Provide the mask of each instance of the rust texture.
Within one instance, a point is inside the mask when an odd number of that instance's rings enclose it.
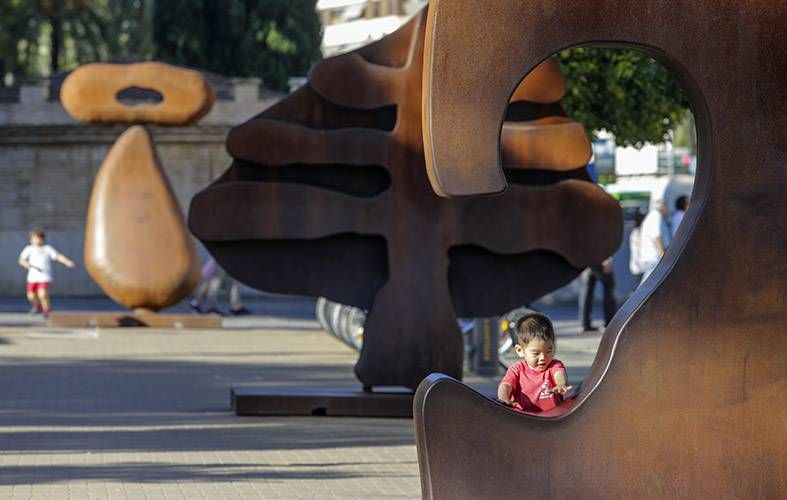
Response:
[[[432,375],[417,389],[414,414],[424,499],[542,498],[782,498],[787,490],[787,376],[787,302],[787,198],[783,195],[787,179],[787,57],[787,3],[780,0],[749,2],[684,1],[660,2],[629,0],[602,2],[544,0],[485,2],[432,0],[429,17],[424,100],[428,167],[437,191],[448,196],[501,192],[506,180],[493,144],[509,97],[520,78],[543,59],[568,46],[603,44],[638,47],[657,58],[680,79],[691,101],[698,131],[699,165],[691,206],[659,267],[620,310],[606,330],[593,365],[576,398],[540,417],[516,414],[443,375]]]
[[[363,346],[355,371],[363,386],[415,386],[434,370],[462,377],[463,343],[456,318],[499,314],[534,299],[572,280],[583,268],[612,254],[620,242],[623,220],[616,202],[590,181],[584,168],[591,151],[582,129],[566,118],[558,102],[566,88],[556,63],[548,60],[513,96],[503,134],[503,147],[512,188],[502,196],[457,200],[440,199],[432,192],[425,170],[421,117],[421,100],[425,13],[420,13],[393,35],[356,51],[322,61],[311,70],[306,85],[281,102],[231,131],[226,145],[235,162],[221,178],[193,198],[189,218],[190,228],[229,273],[253,287],[275,292],[313,295],[367,309]],[[554,141],[555,148],[545,147],[540,141]],[[501,145],[496,135],[492,147]]]

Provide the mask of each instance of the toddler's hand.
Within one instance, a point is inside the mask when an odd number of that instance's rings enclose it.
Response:
[[[574,387],[569,385],[570,386],[557,386],[552,389],[552,393],[555,394],[564,394],[572,389]]]
[[[501,404],[508,407],[513,408],[514,406],[513,402],[509,400],[505,400],[500,398],[496,398],[496,401]]]

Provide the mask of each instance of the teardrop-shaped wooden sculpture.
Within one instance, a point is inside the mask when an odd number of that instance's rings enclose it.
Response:
[[[159,162],[149,134],[143,126],[132,126],[121,135],[110,150],[96,177],[89,204],[86,229],[84,261],[89,274],[114,301],[129,307],[156,310],[175,304],[188,295],[198,283],[200,276],[199,261],[195,247],[186,228],[183,214]]]

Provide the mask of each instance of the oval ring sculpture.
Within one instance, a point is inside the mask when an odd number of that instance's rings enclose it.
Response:
[[[64,81],[60,93],[61,102],[70,115],[81,121],[96,123],[152,123],[164,125],[186,125],[194,123],[210,111],[214,101],[214,93],[204,77],[197,71],[155,62],[128,64],[95,63],[82,66],[73,71]],[[125,105],[117,99],[117,93],[130,88],[154,89],[164,97],[162,102],[154,104]]]
[[[520,78],[543,59],[567,47],[598,44],[636,47],[654,56],[676,75],[688,93],[697,124],[699,165],[691,207],[658,268],[617,313],[604,334],[595,361],[576,398],[538,416],[517,414],[444,375],[432,375],[417,389],[414,414],[424,499],[535,498],[780,498],[787,492],[787,333],[787,198],[784,193],[787,182],[787,57],[787,3],[781,0],[747,2],[623,0],[588,4],[585,0],[546,0],[483,2],[433,0],[430,6],[424,99],[426,158],[435,190],[445,195],[458,196],[502,191],[506,184],[494,143],[508,99]]]

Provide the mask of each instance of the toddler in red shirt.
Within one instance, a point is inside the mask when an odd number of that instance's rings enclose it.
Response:
[[[573,387],[567,385],[566,369],[562,362],[553,358],[555,347],[555,335],[553,326],[548,317],[539,313],[529,313],[519,320],[516,330],[517,343],[515,347],[516,354],[523,359],[510,367],[498,387],[498,401],[519,411],[534,413],[551,410],[562,402],[564,394]]]

